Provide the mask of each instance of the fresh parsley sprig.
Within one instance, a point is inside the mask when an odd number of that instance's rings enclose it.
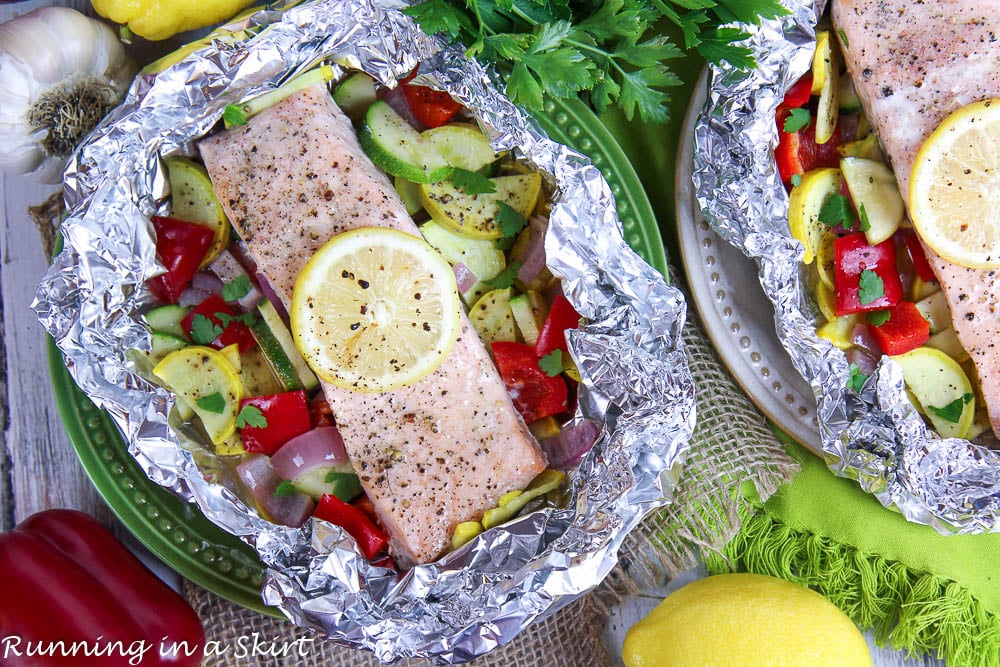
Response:
[[[749,36],[743,31],[723,25],[735,21],[753,23],[787,13],[778,0],[425,0],[404,10],[429,34],[440,34],[465,46],[468,54],[496,66],[506,78],[506,92],[514,101],[534,110],[543,107],[543,93],[562,99],[582,94],[598,112],[617,104],[630,120],[637,114],[645,121],[664,122],[669,118],[670,88],[682,82],[664,62],[683,56],[682,48],[654,30],[654,23],[665,18],[681,28],[686,49],[695,49],[709,61],[744,68],[754,65],[749,48],[737,44]]]

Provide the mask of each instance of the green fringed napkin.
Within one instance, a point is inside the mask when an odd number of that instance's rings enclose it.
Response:
[[[936,653],[950,665],[1000,665],[1000,574],[993,572],[1000,560],[1000,534],[942,536],[932,528],[907,522],[902,516],[881,506],[875,498],[861,491],[855,482],[834,476],[819,459],[797,445],[789,445],[789,452],[801,465],[801,472],[763,504],[752,487],[744,490],[743,526],[737,536],[727,544],[720,555],[708,555],[705,560],[711,573],[741,571],[768,574],[795,581],[819,591],[849,615],[863,629],[874,629],[878,642],[913,652]]]

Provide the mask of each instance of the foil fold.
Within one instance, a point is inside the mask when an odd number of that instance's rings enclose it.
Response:
[[[62,227],[66,245],[40,283],[33,306],[43,326],[55,339],[75,380],[98,406],[109,412],[148,477],[196,505],[211,521],[254,546],[267,569],[261,596],[297,624],[340,643],[371,650],[382,661],[425,655],[443,664],[467,661],[511,640],[532,621],[553,613],[599,583],[615,564],[621,543],[648,511],[668,502],[672,481],[667,472],[682,462],[694,425],[694,387],[683,350],[684,298],[625,244],[609,184],[585,157],[546,138],[536,125],[498,91],[489,72],[457,51],[422,33],[392,0],[327,0],[299,4],[289,0],[215,30],[199,49],[157,75],[140,74],[123,104],[104,120],[73,158],[63,180],[69,214]],[[239,499],[227,470],[194,431],[168,419],[173,402],[168,392],[143,380],[129,349],[149,349],[149,336],[137,317],[151,301],[143,282],[159,272],[149,216],[169,211],[162,157],[193,152],[194,141],[215,127],[226,105],[267,92],[320,61],[362,69],[388,85],[421,63],[416,82],[449,91],[473,112],[495,146],[533,163],[556,188],[546,245],[551,271],[563,278],[566,296],[591,323],[568,338],[582,377],[578,416],[605,424],[595,447],[569,475],[569,498],[564,507],[540,510],[489,531],[437,562],[398,572],[368,563],[341,528],[310,519],[300,530],[270,524]]]
[[[756,69],[741,71],[725,65],[710,67],[708,95],[695,128],[694,191],[706,220],[721,237],[755,261],[762,286],[774,308],[777,334],[799,373],[809,382],[816,398],[823,453],[832,472],[853,479],[885,506],[896,508],[911,522],[931,525],[941,533],[975,533],[1000,530],[1000,453],[958,438],[944,439],[928,427],[907,398],[901,368],[884,356],[859,393],[847,388],[849,366],[844,353],[816,335],[800,243],[792,238],[788,226],[788,197],[778,174],[773,152],[779,138],[774,114],[788,87],[810,69],[815,43],[815,27],[826,2],[785,1],[789,14],[754,26],[739,26],[750,34],[747,42],[757,61]]]

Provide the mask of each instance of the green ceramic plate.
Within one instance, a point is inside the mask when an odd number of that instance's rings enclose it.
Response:
[[[49,343],[49,363],[59,412],[78,456],[98,491],[121,520],[150,551],[183,576],[204,588],[246,607],[277,616],[277,612],[262,605],[259,593],[264,568],[251,548],[209,522],[192,504],[185,503],[147,478],[132,457],[111,419],[94,405],[73,382],[54,343]],[[583,103],[575,102],[546,102],[545,113],[537,115],[539,123],[552,138],[575,148],[590,157],[605,175],[614,193],[627,242],[648,262],[666,275],[666,259],[663,245],[652,210],[636,174],[622,150],[596,116]]]

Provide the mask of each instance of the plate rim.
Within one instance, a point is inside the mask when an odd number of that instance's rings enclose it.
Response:
[[[793,386],[786,387],[785,394],[791,394],[807,408],[807,415],[797,415],[788,404],[760,391],[763,387],[758,372],[739,350],[739,345],[731,340],[732,333],[726,322],[713,306],[714,302],[708,282],[699,280],[705,269],[695,256],[698,243],[695,227],[701,215],[695,197],[693,181],[694,131],[697,120],[708,93],[708,66],[702,68],[686,113],[677,152],[675,178],[675,215],[679,249],[690,295],[705,330],[712,343],[716,353],[745,394],[769,420],[786,434],[815,454],[822,457],[821,436],[816,417],[816,399],[812,392],[804,393]],[[772,342],[778,344],[786,362],[791,363],[773,327],[765,329]],[[773,306],[762,292],[763,302],[773,317]],[[733,248],[728,242],[711,232],[718,242]],[[805,380],[794,370],[797,382]],[[739,310],[733,307],[733,316],[738,315]],[[751,277],[758,279],[756,272]]]
[[[193,503],[187,503],[147,477],[129,451],[128,446],[107,413],[97,407],[75,384],[53,339],[47,336],[47,359],[58,413],[74,450],[92,484],[123,525],[151,552],[173,570],[193,583],[238,605],[275,618],[285,618],[276,608],[266,606],[260,598],[260,585],[248,586],[246,582],[254,576],[263,576],[265,568],[249,545],[211,523]],[[584,154],[599,168],[611,187],[626,241],[644,260],[669,280],[666,252],[656,217],[637,173],[618,143],[597,116],[582,101],[548,99],[542,112],[531,115],[550,138]],[[233,567],[248,567],[247,575],[240,584],[213,567],[205,553],[223,552],[219,559],[251,557],[258,569],[250,572],[248,562]],[[154,507],[160,510],[160,517],[148,516]],[[163,520],[170,521],[170,528],[164,528]]]

